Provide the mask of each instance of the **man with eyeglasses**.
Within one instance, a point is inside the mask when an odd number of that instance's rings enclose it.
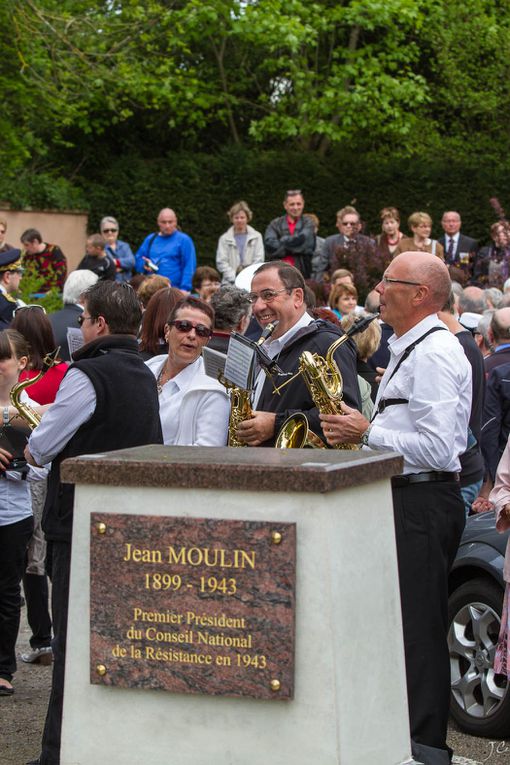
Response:
[[[7,329],[10,325],[17,306],[23,304],[13,296],[18,291],[23,272],[20,249],[12,248],[0,253],[0,330]]]
[[[336,217],[336,226],[339,232],[326,238],[323,247],[324,260],[328,259],[329,265],[326,272],[331,274],[339,268],[347,269],[353,273],[354,284],[364,298],[372,286],[381,276],[382,270],[376,259],[375,241],[360,233],[361,227],[360,215],[354,207],[346,206],[338,211]]]
[[[311,430],[320,436],[321,430],[318,410],[301,375],[289,382],[290,377],[297,372],[301,354],[306,350],[325,357],[329,348],[343,331],[335,332],[332,325],[321,320],[315,320],[307,313],[304,298],[305,284],[302,274],[295,268],[281,261],[264,264],[256,271],[252,281],[252,290],[249,296],[255,317],[263,329],[269,324],[278,323],[274,332],[262,347],[270,357],[276,359],[281,371],[268,380],[262,370],[257,378],[253,398],[254,416],[240,424],[238,438],[249,446],[273,446],[283,423],[292,414],[298,411],[306,414]],[[361,408],[356,369],[356,351],[353,342],[349,340],[336,351],[335,358],[343,378],[343,396],[350,406]]]
[[[89,288],[83,295],[84,309],[79,318],[85,345],[73,355],[74,361],[62,381],[54,403],[44,414],[40,424],[33,432],[25,453],[27,461],[34,466],[52,463],[42,524],[48,544],[51,563],[54,666],[52,688],[43,737],[41,758],[35,762],[44,765],[59,765],[63,694],[74,490],[74,486],[60,483],[60,465],[64,459],[75,456],[162,442],[156,380],[139,355],[136,337],[141,318],[140,304],[134,290],[127,284],[103,281]]]
[[[185,292],[191,292],[192,286],[192,277],[196,268],[196,258],[195,247],[192,238],[178,229],[178,222],[176,214],[172,209],[164,208],[159,212],[157,220],[159,232],[148,235],[136,253],[135,262],[135,270],[139,273],[149,274],[154,273],[168,277],[172,286]]]
[[[458,340],[436,316],[450,297],[451,283],[447,267],[435,254],[407,252],[398,256],[390,263],[376,289],[380,296],[381,319],[393,327],[394,333],[389,341],[390,361],[381,381],[371,424],[358,412],[343,405],[344,416],[321,416],[324,434],[331,445],[341,442],[361,443],[371,448],[397,452],[403,456],[403,474],[392,478],[392,487],[400,583],[411,734],[414,757],[426,765],[449,765],[451,753],[446,743],[450,693],[450,670],[447,640],[448,575],[459,544],[465,521],[465,513],[459,484],[460,456],[466,451],[472,394],[471,367]]]
[[[305,279],[310,278],[316,241],[314,223],[310,218],[303,216],[304,204],[304,198],[301,190],[294,189],[286,191],[283,203],[286,214],[271,221],[266,230],[264,237],[264,244],[267,261],[283,261],[296,268],[302,273]]]

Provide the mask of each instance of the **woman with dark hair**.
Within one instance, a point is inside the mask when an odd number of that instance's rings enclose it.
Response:
[[[29,305],[17,308],[14,312],[14,317],[11,323],[11,328],[20,332],[30,345],[31,350],[30,361],[27,367],[22,373],[20,379],[23,380],[35,378],[42,369],[45,356],[56,349],[56,343],[51,323],[43,307],[39,305]],[[60,384],[69,366],[66,362],[59,360],[57,364],[50,368],[39,381],[30,386],[30,396],[33,400],[42,405],[53,403]]]
[[[43,469],[24,468],[15,470],[9,469],[12,455],[8,450],[0,447],[0,468],[2,475],[0,482],[0,613],[1,617],[0,640],[0,696],[10,696],[15,692],[11,682],[16,669],[15,646],[19,627],[21,603],[20,584],[24,572],[26,551],[33,531],[33,520],[29,481],[42,477],[47,472]],[[9,420],[10,390],[19,381],[20,372],[28,365],[30,348],[24,337],[14,330],[8,329],[0,332],[0,407],[3,411],[4,422]],[[34,404],[24,390],[20,395],[20,401],[29,405]]]
[[[224,387],[213,378],[205,374],[201,351],[212,335],[214,323],[214,312],[210,304],[193,297],[185,297],[178,302],[168,316],[165,326],[165,339],[168,344],[168,354],[156,356],[145,362],[156,378],[159,393],[160,415],[164,444],[169,445],[226,446],[230,407],[229,398]]]
[[[27,551],[23,583],[27,606],[27,619],[32,632],[29,651],[21,654],[22,661],[32,664],[47,664],[52,662],[51,635],[51,621],[48,608],[48,584],[45,565],[46,553],[46,542],[41,526],[42,516],[47,490],[46,479],[30,484],[31,499],[34,521],[34,528]],[[10,328],[18,331],[30,345],[30,361],[20,375],[20,380],[33,379],[43,368],[45,356],[55,350],[56,344],[52,326],[42,306],[34,305],[17,308]],[[42,378],[28,387],[30,398],[41,405],[50,404],[54,402],[59,386],[69,366],[66,362],[60,361],[45,372]]]
[[[168,346],[165,339],[165,327],[169,315],[178,301],[182,299],[184,295],[178,288],[166,287],[159,290],[153,294],[148,303],[143,316],[139,348],[141,355],[144,360],[148,360],[154,356],[168,352]]]

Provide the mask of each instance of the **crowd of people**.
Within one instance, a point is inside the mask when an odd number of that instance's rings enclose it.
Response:
[[[228,445],[234,413],[227,387],[205,373],[203,348],[227,354],[232,331],[256,341],[270,324],[275,326],[261,346],[274,364],[270,375],[260,368],[249,394],[249,415],[236,419],[235,443],[247,447],[274,447],[287,418],[302,412],[324,448],[365,447],[402,454],[404,471],[392,481],[413,754],[426,765],[452,761],[446,738],[450,688],[447,630],[447,579],[468,514],[498,506],[500,528],[510,525],[507,440],[510,433],[510,258],[508,225],[500,221],[491,232],[494,244],[484,248],[462,233],[459,212],[446,211],[442,219],[444,237],[431,239],[431,216],[419,211],[409,217],[410,237],[401,234],[399,213],[393,206],[381,210],[381,232],[375,239],[363,233],[360,215],[351,205],[337,213],[338,233],[320,240],[316,216],[304,212],[305,199],[296,188],[285,193],[283,215],[272,220],[263,235],[251,227],[252,213],[245,201],[236,202],[228,212],[231,227],[219,238],[216,268],[197,265],[193,240],[179,229],[175,211],[164,207],[157,217],[158,231],[147,236],[134,256],[128,244],[118,239],[119,224],[111,215],[102,219],[100,233],[89,236],[85,259],[66,277],[64,255],[32,228],[22,236],[23,251],[3,245],[0,260],[0,406],[3,412],[0,468],[0,697],[14,694],[15,647],[20,615],[20,583],[23,579],[32,639],[21,660],[32,664],[53,661],[53,681],[39,764],[59,765],[74,487],[60,483],[60,464],[66,457],[152,443],[211,447]],[[305,351],[326,358],[329,349],[360,317],[375,313],[379,317],[336,349],[333,358],[342,380],[342,404],[337,399],[335,413],[323,411],[297,368]],[[27,259],[34,258],[42,276],[52,275],[51,256],[64,267],[57,273],[65,308],[48,316],[40,305],[22,305],[15,298]],[[14,433],[25,417],[9,400],[13,385],[37,379],[19,398],[40,420],[20,455]],[[502,632],[499,668],[504,672],[509,665],[507,633]],[[48,611],[47,571],[52,581],[52,625]],[[59,356],[47,372],[47,353],[60,346]]]

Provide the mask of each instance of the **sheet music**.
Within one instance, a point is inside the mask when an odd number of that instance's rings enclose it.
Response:
[[[256,354],[252,342],[238,335],[234,335],[230,338],[224,373],[227,380],[237,386],[245,390],[250,390],[253,386],[253,374]]]
[[[227,357],[224,353],[205,347],[202,350],[205,373],[209,376],[217,380],[220,373],[224,373],[224,370]]]
[[[72,359],[72,354],[84,345],[83,336],[79,328],[68,327],[67,332],[67,338],[69,353]]]

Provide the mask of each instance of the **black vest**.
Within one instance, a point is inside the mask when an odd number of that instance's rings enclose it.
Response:
[[[96,408],[91,418],[80,427],[57,457],[53,460],[48,482],[48,491],[41,525],[48,540],[71,541],[74,494],[74,485],[60,483],[60,464],[64,459],[85,454],[92,454],[148,444],[163,443],[159,414],[159,403],[155,377],[141,359],[135,338],[127,335],[108,335],[84,346],[76,355],[79,359],[69,368],[77,368],[91,380],[96,394]]]

